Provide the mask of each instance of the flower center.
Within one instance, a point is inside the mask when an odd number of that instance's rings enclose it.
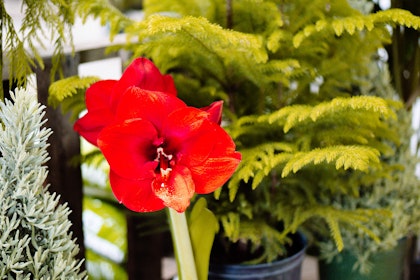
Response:
[[[171,166],[173,166],[174,165],[173,156],[172,154],[166,154],[163,149],[162,147],[158,147],[157,150],[157,157],[154,159],[159,163],[158,167],[160,171],[162,182],[161,187],[164,187],[165,184],[169,178],[170,174],[172,170]]]

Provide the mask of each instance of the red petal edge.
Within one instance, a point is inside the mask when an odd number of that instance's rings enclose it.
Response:
[[[110,181],[113,193],[118,201],[124,205],[129,209],[133,211],[140,212],[152,212],[162,210],[165,206],[162,200],[157,197],[153,192],[151,187],[153,179],[137,180],[129,180],[121,177],[116,174],[111,170],[110,173]]]

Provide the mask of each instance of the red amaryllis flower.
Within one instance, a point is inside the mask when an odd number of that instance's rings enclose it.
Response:
[[[229,136],[218,124],[222,103],[218,102],[213,104],[204,110],[186,106],[180,99],[173,95],[161,92],[150,91],[135,87],[131,87],[122,95],[116,110],[114,123],[105,127],[99,134],[97,143],[110,165],[110,180],[112,189],[117,199],[129,209],[141,212],[156,211],[168,206],[181,213],[186,210],[194,193],[203,194],[212,192],[221,186],[227,181],[238,166],[241,156],[235,149],[235,144]]]
[[[128,87],[135,86],[144,89],[154,91],[160,91],[176,95],[176,89],[172,77],[168,75],[162,75],[156,66],[149,60],[145,58],[137,58],[125,70],[120,80],[107,80],[99,81],[91,86],[86,92],[86,101],[87,113],[75,123],[74,128],[77,132],[93,145],[97,145],[97,137],[102,129],[113,121],[118,104],[121,97]]]

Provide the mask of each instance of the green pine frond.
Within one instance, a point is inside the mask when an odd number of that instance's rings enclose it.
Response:
[[[178,1],[164,0],[146,0],[144,3],[146,17],[156,13],[169,15],[173,17],[191,16],[198,17],[205,17],[211,22],[228,29],[233,29],[245,33],[253,33],[268,37],[267,48],[274,53],[279,47],[279,42],[285,34],[278,29],[284,25],[282,16],[276,3],[272,1],[266,1],[244,0],[232,2],[232,9],[235,15],[229,23],[227,19],[226,2],[222,0],[182,0]]]
[[[280,83],[284,84],[286,86],[290,86],[291,78],[296,76],[301,71],[301,67],[299,61],[294,59],[288,59],[286,60],[271,60],[264,64],[260,66],[261,72],[265,74],[268,81]]]
[[[223,228],[224,236],[229,239],[233,243],[243,242],[246,244],[249,240],[252,245],[250,249],[252,253],[263,247],[264,249],[261,255],[254,259],[247,261],[248,264],[265,262],[269,262],[273,261],[286,252],[285,245],[290,241],[288,237],[283,235],[277,229],[270,226],[265,223],[258,220],[240,219],[238,212],[230,212],[219,218]]]
[[[258,84],[258,76],[262,74],[252,66],[267,60],[267,55],[262,46],[263,42],[260,37],[231,30],[224,29],[218,25],[210,23],[207,19],[188,16],[181,18],[173,18],[160,15],[153,15],[125,29],[129,39],[133,37],[142,44],[126,46],[134,51],[134,56],[148,54],[163,72],[182,66],[188,65],[190,72],[201,77],[212,77],[222,84],[227,84],[227,79],[231,78],[230,69],[234,69]]]
[[[27,6],[25,10],[25,14],[20,31],[21,34],[24,34],[26,45],[30,54],[39,65],[43,67],[42,57],[40,51],[46,48],[45,41],[49,39],[49,44],[53,44],[53,53],[51,54],[52,64],[52,69],[50,74],[50,78],[53,82],[56,78],[56,74],[63,78],[63,64],[65,55],[70,55],[73,51],[73,38],[71,28],[75,21],[75,14],[74,3],[57,0],[50,1],[43,0],[39,1],[23,1]]]
[[[133,23],[133,21],[125,15],[114,6],[107,0],[85,0],[83,1],[78,1],[77,10],[77,14],[85,21],[90,17],[94,17],[99,19],[102,25],[109,25],[110,31],[110,38],[111,40],[119,33]]]
[[[3,51],[7,60],[5,65],[8,69],[9,73],[9,81],[16,81],[18,85],[25,86],[26,84],[26,76],[32,73],[32,68],[35,64],[35,62],[31,56],[27,51],[24,46],[23,41],[21,41],[18,34],[18,30],[15,30],[13,20],[7,12],[4,6],[4,2],[2,1],[0,2],[2,14],[2,27],[8,31],[3,33],[4,35]]]
[[[233,201],[235,197],[242,180],[246,183],[253,177],[252,186],[253,189],[257,188],[261,182],[271,171],[273,169],[283,163],[288,161],[292,155],[290,154],[295,148],[293,144],[290,144],[281,142],[265,143],[252,148],[241,150],[242,158],[241,162],[238,167],[237,170],[230,179],[228,184],[230,201]]]
[[[322,142],[324,146],[332,146],[336,145],[340,143],[353,143],[363,145],[369,145],[370,141],[372,141],[372,130],[368,127],[356,127],[354,128],[350,126],[343,126],[339,129],[335,129],[321,130],[316,134],[317,141]],[[354,133],[356,129],[357,133]]]
[[[239,235],[239,239],[250,241],[252,245],[251,250],[254,251],[258,250],[262,246],[264,249],[261,255],[255,259],[250,260],[245,263],[249,264],[256,264],[260,263],[271,262],[275,260],[287,253],[285,246],[290,240],[288,237],[283,235],[278,229],[271,226],[261,221],[241,221]]]
[[[351,145],[353,146],[338,145],[340,146],[335,146],[323,148],[317,148],[307,152],[299,152],[294,154],[288,161],[283,169],[281,176],[286,178],[291,172],[295,173],[310,164],[314,164],[314,165],[322,163],[334,164],[336,169],[344,168],[346,170],[351,168],[357,170],[366,171],[371,167],[379,167],[380,160],[379,159],[380,154],[378,150],[370,147]]]
[[[308,121],[315,122],[323,118],[330,118],[345,112],[351,114],[353,113],[364,112],[363,117],[366,118],[366,112],[371,112],[375,114],[369,120],[384,118],[396,118],[395,112],[392,109],[388,101],[378,97],[370,96],[356,96],[349,98],[334,98],[332,101],[324,102],[314,106],[306,105],[294,105],[285,107],[271,114],[260,117],[259,121],[267,121],[271,124],[278,122],[284,125],[284,132],[287,132],[294,127],[298,126],[303,123]],[[395,103],[393,103],[394,106],[403,106]]]
[[[99,80],[99,78],[94,76],[78,77],[80,76],[72,76],[52,83],[49,89],[49,94],[48,103],[53,106],[56,107],[62,102],[66,99],[74,95],[78,94],[80,90],[84,91],[91,85]]]
[[[218,5],[217,1],[205,0],[188,0],[170,1],[148,0],[144,0],[144,6],[147,6],[146,17],[152,14],[159,13],[165,13],[177,14],[181,16],[189,15],[197,17],[205,17],[213,20],[217,11]]]
[[[232,126],[226,127],[226,129],[232,137],[234,139],[240,139],[241,135],[246,135],[259,134],[267,130],[275,130],[276,128],[275,126],[265,121],[265,115],[261,117],[257,115],[248,115],[240,118],[235,121]],[[265,129],[256,129],[259,128],[264,128]]]
[[[76,76],[72,76],[67,78],[59,80],[51,84],[49,91],[48,104],[54,107],[61,105],[62,112],[64,113],[72,112],[71,120],[75,120],[79,115],[86,107],[85,102],[85,92],[88,87],[99,80],[99,78],[92,76],[82,77]]]
[[[244,242],[251,241],[252,249],[264,248],[263,255],[248,263],[258,263],[262,261],[273,260],[277,258],[285,250],[285,246],[288,242],[288,234],[296,232],[300,225],[306,221],[313,218],[322,218],[328,226],[332,240],[334,240],[337,250],[340,251],[344,248],[344,244],[341,229],[344,226],[353,226],[368,236],[377,243],[380,242],[379,237],[367,226],[371,220],[379,221],[391,218],[391,212],[383,209],[358,209],[353,211],[337,209],[332,206],[313,206],[306,204],[299,208],[294,207],[289,208],[286,201],[279,212],[286,217],[290,217],[290,213],[293,213],[293,220],[280,220],[284,222],[285,229],[280,232],[276,229],[259,220],[250,220],[245,218],[241,219],[239,212],[230,212],[220,218],[225,236],[235,243],[239,241]]]
[[[338,251],[342,251],[343,247],[344,249],[344,244],[340,231],[340,229],[338,221],[336,219],[332,219],[330,216],[326,216],[326,221],[329,227],[330,231],[332,237],[335,242]]]
[[[174,18],[158,15],[153,15],[131,27],[127,31],[130,35],[131,28],[133,28],[140,32],[139,37],[146,36],[144,37],[161,35],[170,32],[176,34],[182,31],[190,33],[193,38],[204,44],[208,50],[212,50],[216,53],[222,53],[223,49],[237,47],[236,51],[243,52],[247,52],[251,51],[251,53],[242,53],[250,58],[252,57],[257,63],[267,61],[267,55],[261,49],[261,39],[251,34],[246,34],[239,32],[224,29],[218,25],[210,23],[206,18],[188,16],[181,18]],[[207,30],[205,34],[201,33],[202,30]]]
[[[392,212],[387,209],[364,209],[360,208],[353,211],[339,212],[339,218],[342,223],[347,223],[347,224],[359,229],[361,231],[374,241],[374,242],[379,243],[380,239],[378,235],[368,226],[373,227],[370,223],[372,221],[385,223],[385,222],[389,221],[392,216]]]
[[[375,23],[389,24],[394,25],[399,25],[404,26],[418,30],[419,28],[420,30],[420,21],[419,17],[414,15],[410,12],[406,10],[398,9],[390,9],[388,10],[380,11],[375,14],[371,15]]]
[[[73,41],[71,29],[75,20],[75,1],[49,0],[42,0],[36,1],[22,0],[23,15],[19,25],[20,29],[16,30],[13,20],[9,14],[3,1],[0,2],[1,8],[1,12],[2,32],[3,36],[2,53],[5,57],[4,66],[8,68],[9,79],[11,85],[15,83],[19,86],[25,86],[29,75],[33,73],[35,68],[44,68],[44,57],[51,57],[52,67],[50,79],[55,80],[57,75],[63,77],[62,68],[64,56],[72,54],[73,48]],[[51,49],[53,53],[48,53]]]
[[[344,249],[344,243],[340,228],[344,222],[354,227],[363,232],[376,242],[380,242],[379,237],[370,229],[366,225],[369,221],[369,216],[372,216],[372,214],[368,212],[373,212],[376,210],[368,210],[360,211],[363,209],[358,209],[354,211],[334,211],[334,215],[325,215],[324,217],[327,224],[329,228],[331,237],[335,243],[336,247],[339,252]],[[385,216],[380,215],[382,219],[389,218],[389,215]],[[379,210],[379,214],[384,211]]]
[[[359,31],[372,31],[374,28],[383,27],[388,24],[393,25],[399,25],[418,30],[420,29],[420,19],[408,11],[399,9],[388,9],[390,10],[380,11],[374,14],[362,15],[353,15],[349,17],[337,18],[331,20],[323,19],[318,20],[315,24],[306,26],[303,30],[294,35],[293,41],[293,45],[297,48],[301,45],[302,41],[307,38],[318,32],[331,30],[335,35],[340,36],[345,32],[352,35]]]
[[[341,169],[345,170],[350,169],[366,172],[372,168],[380,168],[380,155],[389,155],[393,153],[393,148],[386,142],[377,140],[377,138],[386,139],[397,146],[400,140],[395,138],[394,131],[384,120],[396,118],[394,109],[402,104],[371,96],[358,96],[350,98],[336,98],[328,102],[324,102],[314,106],[306,105],[287,106],[271,114],[259,116],[245,116],[241,118],[233,125],[228,127],[228,131],[236,141],[244,146],[241,150],[243,158],[236,172],[229,182],[230,200],[234,199],[238,190],[240,182],[251,183],[253,189],[257,188],[260,183],[276,168],[282,168],[282,178],[286,177],[307,167],[315,167],[323,164],[332,165],[337,170]],[[283,142],[269,142],[269,144],[259,144],[258,139],[272,134],[274,140],[277,136],[285,137]],[[256,142],[248,143],[244,141],[254,138]],[[249,143],[251,147],[245,149]]]
[[[225,235],[231,240],[234,242],[237,242],[239,238],[240,232],[240,215],[236,212],[230,212],[226,214],[221,216],[220,219],[221,224],[224,230]]]
[[[322,116],[327,112],[335,111],[354,110],[372,111],[382,116],[386,119],[391,117],[396,119],[395,112],[390,108],[390,104],[384,99],[379,97],[371,96],[357,96],[349,98],[336,98],[329,102],[322,103],[314,107],[314,109],[310,116],[313,121],[315,121]],[[400,108],[403,106],[400,104]]]
[[[299,227],[307,221],[314,219],[321,219],[327,224],[331,237],[335,244],[338,251],[341,251],[344,247],[342,232],[343,227],[354,227],[377,243],[380,242],[379,236],[371,229],[373,221],[379,222],[391,219],[392,212],[386,209],[372,209],[360,208],[351,210],[347,209],[343,210],[334,206],[303,203],[299,208],[287,201],[285,201],[283,205],[275,212],[279,213],[279,218],[284,222],[285,230],[283,234],[296,231]],[[289,214],[293,212],[293,216]]]

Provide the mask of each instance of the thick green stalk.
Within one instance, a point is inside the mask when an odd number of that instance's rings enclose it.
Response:
[[[180,280],[197,280],[197,274],[194,257],[193,251],[186,218],[185,213],[180,213],[168,207],[168,215],[170,222],[170,226],[174,249],[177,264],[178,272],[178,276]]]

